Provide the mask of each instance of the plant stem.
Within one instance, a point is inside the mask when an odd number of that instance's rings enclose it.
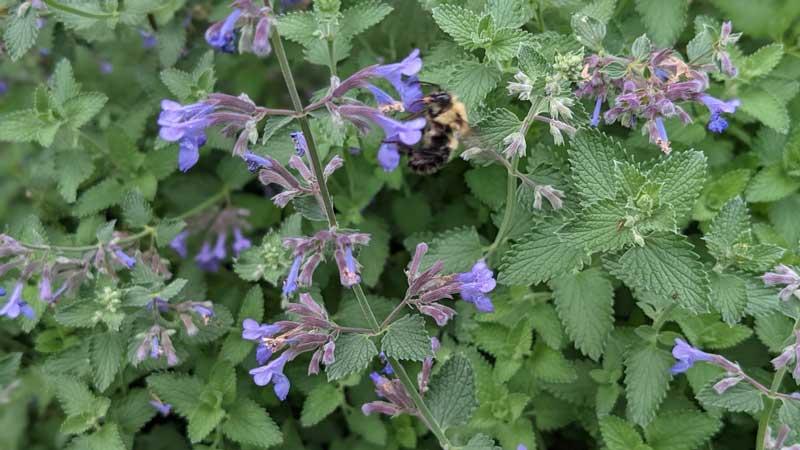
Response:
[[[332,76],[337,76],[337,62],[335,58],[334,42],[332,38],[327,40],[327,45],[329,60],[329,65],[330,71]]]
[[[503,218],[496,237],[494,241],[487,251],[486,258],[488,259],[505,239],[505,235],[515,212],[517,180],[513,175],[516,171],[519,160],[519,156],[515,155],[512,159],[510,172],[507,179],[505,208]]]
[[[446,435],[444,431],[440,426],[433,415],[432,411],[428,407],[417,390],[413,381],[399,361],[392,357],[387,357],[389,363],[399,379],[407,390],[415,404],[422,419],[438,440],[440,447],[446,450],[451,449],[452,445]]]
[[[298,114],[298,120],[300,124],[308,145],[308,153],[312,163],[312,170],[319,184],[320,196],[322,197],[324,210],[330,227],[337,227],[337,222],[333,205],[325,181],[319,157],[314,143],[314,139],[299,96],[280,36],[273,26],[271,40],[294,107]],[[437,438],[443,449],[450,449],[451,445],[444,432],[435,420],[430,410],[425,403],[413,382],[400,362],[393,358],[389,358],[390,363],[407,391],[411,397],[422,419]],[[360,284],[352,286],[353,291],[365,317],[374,333],[380,333],[381,328]]]
[[[271,38],[273,46],[277,58],[294,108],[298,115],[297,120],[299,121],[301,129],[305,137],[308,147],[309,158],[312,164],[312,169],[317,180],[326,216],[330,227],[337,227],[337,223],[333,206],[323,175],[323,171],[314,140],[307,117],[305,116],[303,107],[280,36],[276,27],[273,27]]]
[[[755,450],[764,450],[764,446],[766,434],[766,430],[768,426],[775,408],[776,403],[776,399],[768,397],[765,400],[765,407],[759,422],[755,446]],[[777,392],[781,385],[787,371],[785,365],[775,373],[770,388],[770,392]],[[800,330],[800,318],[798,318],[793,328],[793,334]]]
[[[107,14],[109,13],[102,14],[94,13],[85,11],[71,7],[72,6],[65,5],[53,0],[42,0],[45,4],[54,9],[58,10],[83,17],[95,19],[106,19],[115,17],[118,14]]]

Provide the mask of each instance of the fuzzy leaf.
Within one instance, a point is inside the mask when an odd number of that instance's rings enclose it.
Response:
[[[334,353],[335,361],[333,364],[326,366],[327,377],[329,381],[337,380],[349,375],[360,371],[367,367],[370,361],[378,354],[378,350],[370,339],[364,335],[356,334],[346,334],[340,336],[335,342],[336,345]]]
[[[697,411],[682,410],[662,413],[646,427],[645,432],[648,444],[656,450],[693,450],[698,448],[715,434],[721,428],[721,422],[716,418],[708,414]]]
[[[600,269],[589,269],[578,273],[565,275],[551,281],[556,308],[570,338],[581,352],[597,361],[603,352],[607,338],[614,327],[614,314],[613,307],[614,303],[613,290],[611,283]]]
[[[436,236],[430,243],[428,253],[423,257],[422,268],[430,267],[435,262],[441,259],[444,263],[444,273],[464,272],[469,271],[472,266],[482,257],[483,251],[478,233],[474,227],[450,230]]]
[[[451,36],[456,43],[468,49],[473,48],[474,44],[473,39],[473,35],[479,27],[480,19],[475,13],[467,9],[454,5],[446,4],[433,9],[433,18],[441,29],[446,33]]]
[[[7,22],[5,24],[4,38],[5,46],[12,62],[18,60],[35,44],[38,34],[37,20],[38,16],[36,8],[31,7],[21,16],[15,13],[9,14]]]
[[[222,428],[224,434],[230,439],[238,443],[263,448],[268,448],[282,443],[283,439],[282,433],[266,411],[253,400],[239,398],[228,413],[228,417]]]
[[[552,225],[543,227],[538,227],[521,238],[504,256],[498,279],[501,284],[512,285],[524,285],[535,284],[546,281],[563,273],[579,269],[583,266],[586,256],[584,251],[574,247],[567,241],[562,241],[556,233],[557,225]]]
[[[659,47],[666,47],[674,44],[686,24],[686,19],[688,8],[688,0],[674,0],[670,1],[650,0],[636,0],[636,8],[641,16],[649,35]]]
[[[470,418],[477,405],[475,395],[475,384],[472,366],[466,356],[456,355],[442,366],[440,370],[432,379],[430,383],[430,390],[427,394],[426,399],[435,419],[443,429],[465,424]]]
[[[337,409],[344,401],[344,396],[341,390],[331,384],[327,384],[323,383],[316,386],[308,395],[305,400],[300,418],[301,425],[305,427],[310,427],[317,424]]]
[[[672,355],[668,352],[648,343],[643,343],[631,350],[625,361],[625,376],[626,396],[628,403],[628,416],[635,423],[641,426],[647,425],[654,419],[659,408],[666,395],[671,377],[669,370],[674,362]]]
[[[423,317],[419,315],[408,315],[392,323],[389,327],[381,342],[381,349],[387,356],[402,360],[421,361],[432,354],[430,338],[425,328],[425,321]]]

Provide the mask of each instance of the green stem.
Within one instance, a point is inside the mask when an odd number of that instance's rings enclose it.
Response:
[[[775,409],[776,403],[776,399],[768,397],[765,400],[765,407],[759,422],[755,446],[755,450],[764,450],[764,443],[766,435],[766,430],[768,426]],[[787,371],[786,367],[784,366],[775,373],[770,388],[770,392],[777,392],[782,384]],[[793,335],[800,329],[800,318],[798,318],[793,328]]]
[[[417,390],[415,384],[402,365],[399,360],[392,357],[387,357],[389,363],[400,380],[410,395],[416,406],[421,418],[438,440],[440,447],[446,450],[453,448],[444,431],[438,423],[420,394]]]
[[[329,60],[329,65],[330,71],[332,76],[338,76],[337,71],[337,62],[335,57],[334,44],[333,39],[327,39],[327,44]]]
[[[516,195],[517,179],[512,172],[516,172],[519,160],[519,156],[515,155],[512,159],[511,165],[512,171],[508,174],[506,190],[506,198],[504,214],[502,221],[495,239],[487,251],[486,258],[489,258],[503,242],[514,215],[516,203]]]
[[[43,0],[44,3],[50,7],[57,10],[76,15],[88,18],[97,19],[106,19],[115,17],[118,14],[107,14],[109,13],[101,14],[89,12],[74,8],[70,6],[65,5],[53,0]]]
[[[353,288],[354,293],[364,315],[373,331],[378,332],[380,329],[380,325],[377,320],[371,308],[360,284],[356,284]]]
[[[333,206],[324,178],[322,166],[320,161],[311,129],[307,118],[304,114],[304,110],[282,42],[276,27],[273,27],[271,38],[273,46],[277,58],[294,108],[299,115],[297,119],[307,142],[309,157],[311,161],[314,174],[317,179],[325,213],[330,227],[336,227],[337,223]]]

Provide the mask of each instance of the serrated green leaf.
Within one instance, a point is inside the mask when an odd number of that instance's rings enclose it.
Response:
[[[790,195],[800,189],[800,178],[790,177],[785,171],[781,164],[775,164],[764,168],[755,175],[751,180],[746,191],[746,198],[748,202],[771,202],[779,200]]]
[[[171,93],[178,98],[178,100],[182,102],[188,100],[192,94],[192,88],[194,81],[191,74],[175,68],[169,68],[161,71],[160,76],[161,80]]]
[[[782,134],[786,134],[789,130],[790,122],[790,117],[784,100],[777,97],[770,92],[758,87],[749,87],[748,89],[741,92],[738,96],[741,102],[740,110],[755,118],[765,125]]]
[[[116,375],[122,367],[122,359],[126,349],[127,344],[124,334],[117,332],[106,332],[101,334],[97,334],[92,337],[91,346],[91,355],[92,365],[94,372],[94,383],[99,392],[107,389],[113,381]]]
[[[559,238],[570,243],[570,245],[581,248],[590,254],[597,252],[613,251],[621,249],[634,243],[634,235],[631,228],[623,226],[627,213],[624,207],[620,205],[618,201],[602,200],[585,208],[579,216],[559,231]]]
[[[466,61],[453,68],[448,81],[448,86],[467,106],[470,111],[479,106],[490,92],[495,89],[503,74],[494,66],[484,65],[476,61]]]
[[[486,55],[488,59],[496,61],[507,61],[516,57],[521,47],[525,44],[531,42],[531,35],[525,31],[513,28],[500,28],[493,36],[491,42],[483,47],[486,51]]]
[[[727,323],[732,325],[736,323],[743,317],[747,303],[746,286],[746,281],[737,275],[721,273],[712,273],[710,276],[710,299],[713,306],[722,314],[723,320]]]
[[[373,343],[367,336],[358,334],[346,334],[339,337],[335,342],[336,345],[334,353],[335,361],[333,364],[326,366],[326,372],[329,381],[337,380],[351,374],[363,370],[378,353],[377,349]]]
[[[204,387],[203,382],[199,379],[193,376],[170,374],[155,374],[149,376],[147,379],[148,386],[153,390],[164,403],[168,403],[172,405],[176,413],[187,419],[195,407]]]
[[[131,228],[141,228],[148,224],[152,218],[152,210],[142,194],[139,190],[131,190],[126,194],[121,206],[124,219],[127,225]]]
[[[706,169],[706,159],[703,153],[698,151],[687,151],[673,154],[652,168],[647,175],[649,180],[661,184],[659,198],[661,202],[671,206],[678,218],[685,217],[692,208],[704,185]]]
[[[364,0],[344,11],[339,23],[339,33],[347,37],[351,37],[361,33],[379,23],[395,9],[391,6],[378,0]]]
[[[627,250],[619,260],[621,271],[613,273],[630,287],[647,291],[662,298],[677,302],[685,308],[696,311],[704,311],[708,309],[707,300],[707,278],[704,268],[692,246],[685,238],[675,235],[655,235],[646,239],[644,247],[635,246]]]
[[[641,16],[650,37],[652,37],[655,43],[661,47],[669,46],[675,43],[681,32],[685,28],[688,8],[688,0],[674,0],[666,2],[657,0],[636,0],[636,8]]]
[[[304,11],[300,11],[282,15],[277,18],[276,24],[282,37],[304,45],[308,45],[319,39],[314,34],[318,27],[317,23],[312,13]]]
[[[423,257],[422,268],[430,267],[435,261],[443,260],[445,273],[464,272],[468,271],[483,255],[483,251],[477,230],[473,227],[450,230],[440,234],[430,241],[428,253]]]
[[[106,178],[106,179],[86,190],[80,197],[74,208],[74,214],[79,217],[84,217],[98,212],[115,205],[122,201],[124,192],[123,187],[119,182],[112,178]]]
[[[64,105],[66,101],[74,97],[80,93],[81,87],[79,83],[75,80],[72,67],[70,61],[64,57],[56,66],[53,72],[53,75],[49,82],[50,91],[54,100],[57,105]]]
[[[268,448],[283,443],[283,436],[280,430],[266,411],[253,400],[241,397],[230,410],[227,419],[222,427],[223,433],[230,439],[241,444],[249,445],[259,448]]]
[[[771,72],[780,62],[783,56],[784,52],[783,44],[779,43],[772,43],[761,48],[744,58],[742,62],[736,66],[739,70],[739,76],[747,80],[764,76]]]
[[[67,119],[66,121],[67,125],[74,129],[78,129],[98,114],[106,103],[108,99],[107,95],[100,93],[92,92],[90,93],[83,93],[71,98],[64,103],[64,109]]]
[[[465,424],[470,418],[476,407],[475,384],[472,366],[467,358],[461,355],[456,355],[442,366],[440,370],[432,379],[430,383],[430,389],[426,396],[426,400],[438,424],[444,429]]]
[[[156,228],[156,242],[159,247],[167,247],[175,237],[186,227],[186,223],[181,220],[165,220],[160,222]]]
[[[185,47],[187,34],[185,29],[179,22],[173,22],[167,26],[161,27],[158,32],[156,48],[161,66],[166,67],[171,67],[177,62],[184,47]]]
[[[38,16],[36,8],[29,7],[23,16],[12,12],[4,25],[4,40],[6,49],[10,57],[12,62],[18,60],[35,44],[38,34],[37,20]]]
[[[573,246],[569,242],[561,240],[556,233],[558,225],[549,225],[536,228],[524,236],[504,255],[498,277],[498,283],[509,285],[528,285],[543,282],[567,272],[578,270],[582,267],[586,259],[586,253],[582,250]]]
[[[686,410],[663,412],[644,429],[648,444],[656,450],[693,450],[698,448],[715,434],[722,427],[719,419],[708,414],[697,411]]]
[[[553,291],[556,309],[561,320],[575,346],[584,354],[595,360],[599,359],[603,352],[607,338],[614,327],[614,306],[613,289],[611,283],[599,269],[589,269],[578,273],[565,275],[552,280],[550,284]]]
[[[589,130],[577,134],[574,139],[570,140],[569,158],[576,189],[581,198],[582,204],[590,204],[604,199],[613,200],[619,188],[618,181],[615,171],[615,161],[624,157],[624,151],[618,142],[595,130]]]
[[[486,13],[492,17],[494,25],[499,28],[507,27],[512,28],[517,28],[521,27],[529,21],[534,15],[533,8],[526,2],[518,0],[489,0],[486,5]]]
[[[577,374],[571,362],[565,358],[561,353],[539,342],[534,345],[534,349],[529,361],[530,374],[535,378],[542,381],[550,383],[571,383],[577,379]]]
[[[465,179],[470,190],[480,201],[494,210],[501,209],[505,201],[507,171],[501,167],[496,165],[491,166],[476,168],[470,170],[465,173]]]
[[[317,424],[334,411],[344,402],[344,396],[341,390],[331,384],[318,384],[306,397],[301,413],[300,420],[303,427],[310,427]]]
[[[425,328],[425,321],[423,317],[419,315],[408,315],[392,323],[388,328],[386,333],[383,337],[381,343],[381,349],[387,356],[402,360],[422,361],[425,358],[432,355],[431,345],[431,341]]]
[[[607,416],[600,420],[600,431],[604,441],[609,450],[640,450],[644,444],[642,438],[633,426],[629,424],[623,419],[613,416]]]
[[[209,405],[205,403],[200,403],[193,409],[188,418],[188,422],[187,433],[189,438],[192,443],[198,443],[205,439],[217,426],[224,417],[226,413],[222,408]]]
[[[39,118],[38,115],[34,109],[26,109],[22,110],[0,115],[0,140],[10,142],[28,142],[36,140],[39,135],[44,124]]]
[[[706,385],[697,395],[697,399],[704,405],[722,408],[728,411],[755,414],[762,410],[764,406],[761,393],[748,383],[741,382],[728,389],[722,394],[717,393],[712,386],[719,380],[714,380]]]
[[[451,36],[456,43],[468,49],[474,48],[473,35],[479,27],[481,18],[472,11],[456,5],[446,4],[433,9],[433,18],[441,29],[446,33]]]
[[[56,164],[59,169],[56,174],[60,194],[69,203],[75,202],[79,185],[93,174],[95,167],[91,157],[86,151],[69,151],[67,152],[59,152],[56,157]]]
[[[626,397],[628,403],[627,414],[632,421],[641,426],[647,425],[654,419],[659,408],[666,395],[671,377],[669,370],[674,362],[672,355],[668,352],[659,348],[652,344],[643,343],[631,350],[625,361],[625,375]]]

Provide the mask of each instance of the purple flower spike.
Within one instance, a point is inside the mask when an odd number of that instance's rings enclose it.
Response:
[[[491,292],[496,287],[496,282],[491,271],[483,260],[481,260],[474,264],[470,271],[458,275],[458,281],[462,283],[459,289],[460,294],[464,300],[474,304],[480,312],[493,312],[493,305],[490,298],[484,294]]]
[[[293,262],[286,280],[285,280],[282,291],[284,295],[289,295],[297,289],[297,279],[299,272],[300,267],[302,260],[302,256],[296,256]]]
[[[205,144],[206,140],[204,129],[212,123],[208,116],[214,109],[213,103],[201,102],[184,106],[170,100],[163,100],[161,104],[162,110],[157,121],[160,126],[159,136],[163,139],[170,142],[179,141],[180,146],[179,153],[179,169],[185,172],[195,165],[199,158],[199,148]]]
[[[220,261],[224,259],[227,255],[226,247],[226,243],[227,235],[223,232],[218,233],[213,252],[215,258]]]
[[[151,400],[149,403],[163,416],[161,417],[166,417],[171,413],[172,405],[163,403],[159,400]]]
[[[240,228],[236,227],[238,228],[234,228],[233,235],[234,233],[234,241],[233,246],[234,254],[238,257],[241,252],[249,249],[252,245],[251,241],[244,237],[242,233]]]
[[[136,259],[128,255],[120,249],[114,249],[114,253],[120,262],[130,269],[134,267],[136,263]]]
[[[779,293],[779,298],[783,301],[788,301],[791,296],[794,295],[800,299],[800,276],[792,269],[787,266],[781,264],[775,267],[774,272],[768,272],[763,275],[762,279],[767,286],[786,285]]]
[[[21,313],[29,318],[33,320],[35,317],[35,312],[22,298],[22,291],[24,287],[23,282],[18,282],[15,287],[5,306],[0,311],[0,316],[6,316],[11,319],[17,318]],[[5,295],[5,289],[3,289],[1,295]]]
[[[272,163],[267,159],[263,157],[249,151],[244,154],[244,159],[247,164],[248,170],[252,173],[256,172],[260,167],[268,168],[272,167]]]
[[[419,100],[422,98],[422,92],[420,86],[419,79],[415,76],[422,69],[422,60],[419,56],[420,52],[419,49],[414,49],[406,58],[400,62],[376,67],[373,72],[376,76],[382,77],[391,83],[395,89],[400,95],[406,109],[411,112],[418,112],[424,107]]]
[[[178,253],[181,258],[186,258],[188,253],[187,244],[187,239],[189,235],[189,231],[182,231],[173,238],[169,245],[172,249]]]
[[[675,338],[675,346],[673,347],[672,354],[678,361],[670,370],[673,375],[686,372],[686,371],[693,366],[696,361],[710,361],[713,359],[713,355],[704,352],[698,349],[693,347],[679,338]]]
[[[377,155],[378,161],[386,172],[390,172],[395,170],[399,164],[400,160],[400,154],[397,145],[394,143],[383,142],[380,147]]]
[[[199,253],[195,256],[195,260],[198,266],[205,271],[210,272],[215,272],[219,270],[219,260],[215,256],[211,249],[210,243],[206,241],[203,244]]]
[[[205,38],[209,45],[225,53],[234,53],[236,49],[234,42],[236,38],[235,29],[236,23],[243,11],[237,8],[227,16],[225,20],[214,24],[208,28],[205,34]]]
[[[254,383],[259,386],[264,386],[272,382],[274,386],[274,391],[277,397],[282,401],[287,397],[290,386],[290,381],[283,373],[284,366],[288,359],[288,354],[285,352],[277,358],[265,366],[260,367],[250,370],[249,373],[253,375]]]
[[[242,338],[246,340],[256,341],[265,338],[271,337],[280,332],[281,328],[279,325],[260,324],[256,321],[247,317],[242,323],[243,329]]]

